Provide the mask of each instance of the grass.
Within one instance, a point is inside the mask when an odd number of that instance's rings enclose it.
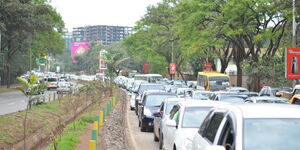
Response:
[[[66,127],[64,131],[64,135],[57,139],[56,140],[58,149],[67,150],[71,150],[75,149],[76,145],[80,142],[80,138],[79,140],[78,136],[84,133],[87,129],[87,123],[92,123],[95,119],[95,117],[94,116],[84,115],[80,117],[75,121],[75,122],[71,123],[67,126]],[[54,146],[53,144],[46,148],[46,150],[54,150]],[[74,124],[72,123],[75,123],[75,127],[76,127],[74,130]]]

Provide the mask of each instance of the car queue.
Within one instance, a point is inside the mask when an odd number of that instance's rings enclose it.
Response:
[[[300,132],[294,130],[300,127],[300,110],[298,106],[292,105],[289,99],[281,97],[280,88],[264,87],[259,93],[251,92],[247,89],[242,87],[230,87],[228,78],[224,75],[217,74],[217,77],[212,77],[213,81],[208,77],[215,74],[210,72],[206,77],[205,73],[201,72],[200,76],[202,80],[194,81],[169,80],[158,74],[138,75],[136,79],[119,76],[114,79],[114,83],[127,90],[130,96],[130,110],[135,111],[138,118],[138,124],[141,132],[153,132],[153,142],[159,142],[159,149],[172,150],[267,150],[300,149],[300,143],[295,140],[300,136]],[[292,99],[299,102],[300,96],[296,95]],[[267,88],[272,94],[266,94]],[[203,85],[200,89],[197,87]],[[291,139],[287,141],[282,139]]]

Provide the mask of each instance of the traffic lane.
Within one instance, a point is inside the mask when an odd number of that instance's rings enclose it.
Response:
[[[19,111],[25,110],[27,106],[28,99],[22,92],[18,91],[12,91],[14,92],[2,93],[0,95],[0,115],[3,115]],[[48,102],[50,96],[50,101],[52,101],[58,97],[56,93],[56,91],[45,91],[44,95],[45,97],[45,102]]]
[[[0,96],[0,115],[2,115],[15,112],[26,109],[28,99],[22,92],[18,91],[12,91],[14,92],[1,93]]]
[[[137,150],[159,150],[159,146],[158,142],[154,142],[153,132],[142,132],[140,131],[140,127],[138,127],[138,120],[136,114],[135,116],[135,111],[131,111],[130,109],[130,105],[128,105],[127,112],[127,118],[129,134],[133,147]],[[128,104],[130,103],[130,98],[128,97],[127,96]]]

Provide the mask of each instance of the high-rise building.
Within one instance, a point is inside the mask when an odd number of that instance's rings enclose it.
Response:
[[[132,34],[132,27],[120,26],[113,26],[101,25],[97,25],[95,26],[89,26],[73,28],[73,35],[72,40],[75,41],[81,41],[98,42],[103,44],[104,45],[109,45],[114,42],[118,42],[130,35]]]

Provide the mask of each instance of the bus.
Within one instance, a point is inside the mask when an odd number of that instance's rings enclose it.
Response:
[[[222,90],[226,90],[230,85],[230,79],[229,75],[223,74],[225,73],[221,73],[214,71],[205,71],[201,72],[198,72],[197,81],[197,89],[209,91]]]
[[[159,81],[163,79],[163,76],[159,74],[136,74],[134,78],[136,80],[142,80],[146,81],[150,83],[157,83],[155,82]]]

